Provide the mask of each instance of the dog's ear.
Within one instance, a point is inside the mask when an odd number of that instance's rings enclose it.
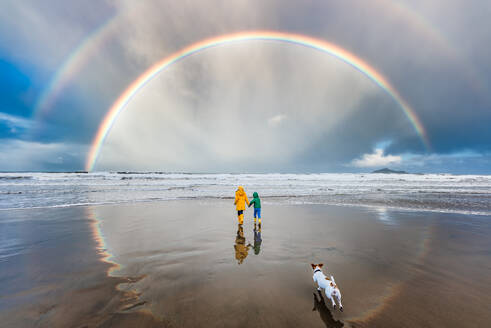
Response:
[[[315,269],[316,265],[312,263],[311,262],[312,269]]]
[[[323,263],[318,264],[319,267],[322,268],[323,267]]]

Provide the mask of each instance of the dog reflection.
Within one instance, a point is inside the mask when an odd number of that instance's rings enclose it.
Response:
[[[343,327],[344,324],[340,321],[334,319],[331,312],[328,308],[325,303],[325,301],[321,293],[322,292],[318,292],[319,299],[317,298],[317,294],[313,292],[314,300],[314,307],[311,311],[318,311],[322,320],[326,326],[326,327],[331,328]]]
[[[260,253],[260,252],[262,240],[261,233],[261,226],[260,224],[258,230],[255,223],[254,225],[254,231],[253,229],[254,235],[254,246],[253,244],[254,254],[257,255]]]
[[[235,243],[234,247],[235,251],[235,257],[238,262],[239,265],[242,264],[245,259],[248,255],[248,251],[250,247],[250,245],[246,245],[246,239],[245,239],[242,225],[239,224],[238,227]]]

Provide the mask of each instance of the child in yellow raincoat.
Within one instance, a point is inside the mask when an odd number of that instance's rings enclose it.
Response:
[[[243,215],[243,213],[245,209],[245,205],[246,203],[249,207],[249,201],[243,187],[239,185],[238,189],[235,194],[235,200],[234,205],[236,205],[237,212],[239,224],[243,224],[244,213]]]

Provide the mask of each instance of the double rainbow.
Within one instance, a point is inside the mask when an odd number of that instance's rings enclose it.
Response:
[[[92,171],[94,167],[105,139],[116,121],[118,116],[137,93],[142,89],[161,72],[173,64],[187,57],[207,49],[227,44],[252,40],[275,41],[308,47],[328,54],[351,66],[366,76],[393,98],[406,115],[427,149],[429,148],[429,143],[423,126],[414,111],[385,77],[361,59],[344,49],[336,45],[320,39],[298,34],[270,31],[252,31],[224,35],[203,40],[186,47],[159,61],[144,72],[124,91],[112,105],[99,127],[88,154],[86,165],[86,171]]]

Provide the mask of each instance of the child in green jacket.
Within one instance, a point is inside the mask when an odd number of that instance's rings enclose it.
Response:
[[[257,192],[254,192],[253,195],[253,200],[250,201],[249,208],[253,203],[254,205],[254,222],[256,225],[256,219],[257,217],[259,221],[259,225],[261,225],[261,204],[260,199]]]

